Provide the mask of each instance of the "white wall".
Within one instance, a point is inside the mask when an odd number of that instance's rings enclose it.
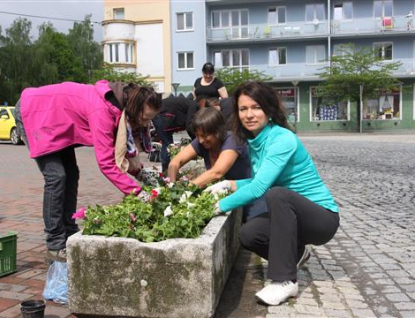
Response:
[[[153,24],[142,24],[136,25],[136,40],[137,60],[138,62],[137,67],[137,71],[143,75],[151,75],[151,77],[164,76],[164,58],[163,27],[162,23],[155,23]]]

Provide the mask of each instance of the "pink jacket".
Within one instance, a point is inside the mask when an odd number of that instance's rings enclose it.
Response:
[[[35,88],[28,88],[23,91],[21,98],[21,109],[22,119],[30,148],[30,157],[35,158],[52,153],[73,145],[93,146],[98,165],[102,173],[119,189],[125,194],[141,190],[138,184],[116,166],[114,151],[116,130],[121,116],[121,111],[105,99],[105,94],[111,90],[107,81],[102,80],[93,85],[89,85],[67,82]]]

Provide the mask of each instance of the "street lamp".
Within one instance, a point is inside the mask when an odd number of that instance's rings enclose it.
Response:
[[[294,132],[297,133],[297,116],[298,118],[297,110],[298,104],[297,95],[298,97],[297,89],[299,82],[294,80],[292,83],[294,87],[294,100],[295,104],[294,111]]]
[[[180,85],[180,83],[174,83],[170,84],[172,85],[174,92],[174,96],[177,96],[177,89]]]

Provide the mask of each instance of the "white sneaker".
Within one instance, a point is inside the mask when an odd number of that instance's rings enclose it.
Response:
[[[272,282],[265,287],[255,295],[257,299],[264,303],[272,306],[276,306],[285,301],[290,297],[295,297],[298,293],[298,282],[294,283],[291,281],[286,281],[281,283],[279,282]]]

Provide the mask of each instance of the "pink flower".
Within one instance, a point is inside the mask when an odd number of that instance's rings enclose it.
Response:
[[[86,217],[86,209],[85,207],[81,207],[80,209],[75,212],[72,216],[72,219],[85,219]]]
[[[131,222],[136,222],[137,218],[133,213],[131,213],[129,214]]]
[[[153,199],[159,196],[160,190],[161,189],[156,188],[154,189],[152,189],[151,192],[151,199]]]

